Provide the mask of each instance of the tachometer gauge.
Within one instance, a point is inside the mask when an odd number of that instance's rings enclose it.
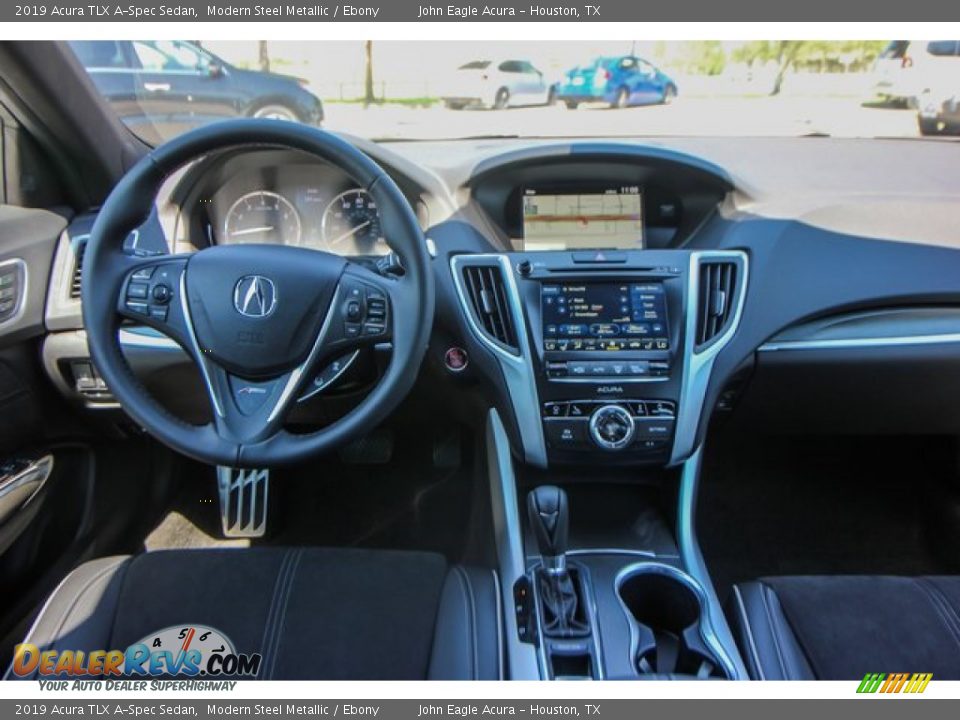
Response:
[[[321,230],[324,241],[331,252],[343,255],[378,255],[386,253],[388,249],[384,240],[379,214],[374,199],[363,189],[352,189],[337,195],[329,204],[324,212],[321,223]]]
[[[234,202],[227,212],[224,224],[224,238],[226,243],[278,243],[290,245],[299,245],[301,241],[301,221],[298,213],[290,201],[277,193],[266,191],[255,191],[244,195]]]

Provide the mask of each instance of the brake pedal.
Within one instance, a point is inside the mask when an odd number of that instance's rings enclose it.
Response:
[[[218,466],[217,473],[222,531],[224,537],[239,538],[252,538],[263,537],[266,531],[270,472],[267,468],[249,469],[241,469]]]

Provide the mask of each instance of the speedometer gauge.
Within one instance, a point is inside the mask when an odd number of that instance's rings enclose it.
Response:
[[[386,254],[387,248],[383,235],[379,214],[374,199],[363,189],[353,189],[342,193],[333,198],[324,212],[321,223],[322,237],[331,252],[344,255],[359,255]]]
[[[299,245],[301,241],[301,221],[298,213],[290,201],[277,193],[266,191],[255,191],[244,195],[234,202],[227,212],[224,224],[224,240],[229,243],[278,243],[290,245]]]

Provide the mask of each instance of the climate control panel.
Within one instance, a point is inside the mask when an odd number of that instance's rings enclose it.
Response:
[[[572,451],[578,453],[596,451],[661,454],[669,449],[676,421],[676,404],[667,400],[635,399],[595,400],[547,402],[543,406],[543,420],[547,445],[554,452]]]

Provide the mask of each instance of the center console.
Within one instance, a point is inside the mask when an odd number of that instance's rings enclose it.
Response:
[[[670,262],[664,253],[644,252],[644,264],[628,262],[634,254],[622,251],[531,254],[517,260],[524,291],[524,302],[534,346],[533,361],[541,404],[540,408],[548,462],[570,464],[595,462],[597,456],[616,464],[665,463],[669,458],[675,431],[679,389],[680,354],[683,347],[684,288],[685,272],[675,257]],[[664,262],[650,263],[653,255],[664,255]]]
[[[622,465],[676,465],[692,452],[713,358],[735,329],[744,295],[747,259],[742,253],[727,251],[645,250],[536,251],[494,255],[457,255],[452,260],[453,275],[466,314],[476,334],[500,360],[526,461],[538,466],[591,464]]]
[[[746,675],[700,555],[692,525],[699,465],[698,433],[715,358],[736,331],[744,301],[748,269],[746,255],[738,251],[636,250],[597,249],[454,256],[451,260],[452,277],[471,332],[497,361],[510,405],[506,424],[494,408],[487,421],[488,462],[503,599],[505,606],[506,640],[513,678],[660,678],[735,679]],[[515,464],[519,459],[521,474],[533,475],[537,484],[572,481],[594,487],[589,514],[601,513],[606,499],[603,482],[623,482],[627,468],[636,468],[637,481],[676,487],[662,496],[676,498],[676,515],[661,520],[672,550],[647,543],[642,533],[605,533],[615,544],[598,544],[596,537],[581,534],[573,548],[561,553],[556,528],[567,502],[549,499],[561,488],[537,488],[525,514]],[[627,527],[640,526],[642,515],[618,520]],[[649,515],[662,513],[662,502],[638,510]]]

